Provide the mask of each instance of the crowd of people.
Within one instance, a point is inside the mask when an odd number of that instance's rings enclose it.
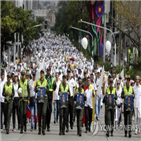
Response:
[[[113,137],[114,128],[118,128],[123,117],[124,117],[125,133],[125,137],[131,137],[132,118],[134,117],[135,121],[135,134],[140,133],[141,113],[141,81],[139,76],[136,76],[135,82],[128,76],[122,76],[119,74],[105,72],[103,68],[98,65],[94,69],[94,61],[92,57],[90,61],[84,57],[83,53],[78,51],[71,43],[69,39],[64,36],[52,36],[54,37],[47,36],[31,42],[30,45],[31,50],[30,59],[26,63],[26,55],[24,55],[21,61],[14,64],[13,62],[1,69],[0,90],[1,114],[1,129],[3,129],[3,125],[5,125],[6,133],[9,134],[11,114],[12,114],[12,119],[13,127],[12,131],[16,131],[16,115],[17,117],[18,128],[21,134],[27,130],[26,124],[29,118],[31,118],[31,127],[30,131],[36,130],[38,124],[38,134],[42,134],[45,135],[46,128],[49,133],[51,129],[50,124],[51,120],[52,106],[54,107],[54,124],[59,123],[59,135],[65,135],[65,132],[69,132],[69,129],[73,129],[75,119],[77,119],[77,135],[82,136],[82,125],[85,124],[85,133],[90,132],[92,122],[96,120],[99,121],[100,111],[105,103],[105,114],[106,136],[109,137],[109,132]],[[27,110],[30,110],[31,117],[27,117]]]

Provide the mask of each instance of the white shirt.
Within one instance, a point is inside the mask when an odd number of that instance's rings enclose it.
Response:
[[[92,101],[93,95],[92,94],[92,90],[91,89],[87,89],[85,92],[87,99],[85,102],[85,107],[89,107],[88,106],[93,109]]]
[[[116,88],[117,98],[116,103],[118,104],[122,103],[121,92],[122,94],[122,88],[120,87],[118,91]]]
[[[137,86],[136,83],[133,88],[135,97],[134,98],[134,107],[137,108],[141,108],[141,85]]]
[[[36,96],[34,95],[36,94],[34,90],[34,86],[35,80],[34,82],[32,78],[29,82],[30,95],[30,97]]]
[[[59,79],[58,82],[56,84],[56,90],[54,92],[54,100],[59,100],[59,94],[58,96],[59,91],[59,87],[61,82]]]
[[[69,86],[70,96],[73,96],[73,88],[75,88],[75,82],[73,78],[69,80],[67,80],[67,82]]]
[[[14,97],[19,97],[18,92],[18,83],[14,84],[16,83],[13,84],[14,88],[14,93],[15,93]]]
[[[0,81],[0,102],[4,103],[4,96],[2,95],[3,91],[3,88],[6,81],[5,82],[5,78],[3,81]]]

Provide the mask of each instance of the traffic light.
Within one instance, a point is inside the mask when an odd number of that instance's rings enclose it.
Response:
[[[47,29],[47,21],[45,21],[45,29]]]

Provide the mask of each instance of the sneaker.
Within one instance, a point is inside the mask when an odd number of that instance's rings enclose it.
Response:
[[[135,131],[135,135],[137,135],[138,130],[136,128]]]
[[[30,131],[32,132],[33,130],[31,127]]]
[[[138,129],[138,133],[140,133],[140,129]]]
[[[17,130],[14,128],[11,130],[15,132]]]

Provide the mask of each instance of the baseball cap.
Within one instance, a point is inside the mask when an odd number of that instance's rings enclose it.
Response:
[[[40,72],[40,73],[43,72],[44,74],[44,72],[43,68]]]
[[[7,75],[8,78],[11,78],[11,74],[10,71]]]
[[[21,75],[25,75],[26,74],[25,70],[22,70],[21,73]]]
[[[34,69],[32,72],[33,75],[36,75],[36,71]]]

